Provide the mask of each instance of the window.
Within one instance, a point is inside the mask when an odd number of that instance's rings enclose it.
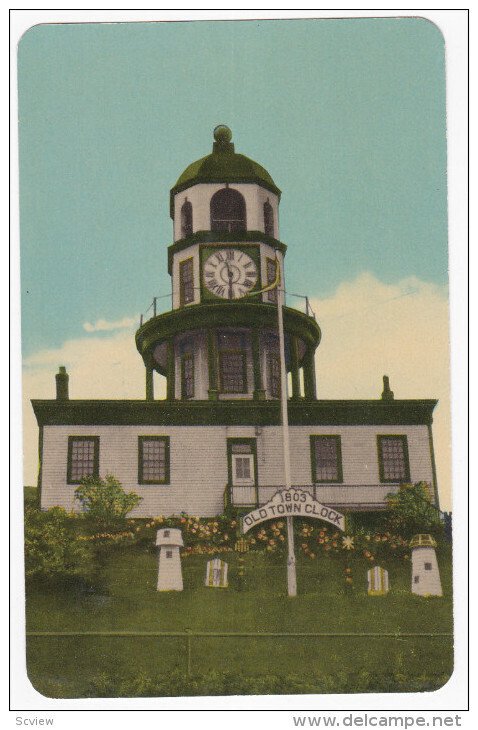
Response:
[[[186,354],[182,356],[181,363],[181,397],[184,399],[189,399],[194,397],[194,358],[193,354]]]
[[[266,357],[267,361],[267,376],[269,392],[270,396],[274,398],[280,398],[281,388],[280,360],[279,355],[273,352],[268,352]]]
[[[267,285],[271,284],[275,281],[276,277],[276,260],[271,258],[267,258],[266,265]],[[270,302],[277,303],[277,288],[267,291],[267,300]]]
[[[226,351],[220,351],[219,356],[220,386],[221,392],[226,393],[247,393],[246,355],[244,352]]]
[[[169,451],[169,437],[165,436],[138,436],[138,484],[165,484],[169,483],[170,476]]]
[[[181,237],[184,238],[188,236],[192,235],[193,231],[192,205],[187,199],[184,203],[181,208]]]
[[[269,201],[265,202],[263,207],[264,223],[264,230],[265,234],[269,236],[274,237],[274,218],[272,206],[270,205]]]
[[[419,577],[420,576],[416,575],[414,577],[414,582],[415,584],[419,583]]]
[[[194,301],[194,286],[193,263],[193,258],[189,258],[180,262],[179,267],[180,289],[180,306],[183,306]]]
[[[215,193],[212,197],[210,205],[211,223],[211,231],[241,231],[246,230],[246,208],[243,196],[236,190],[228,188],[224,188]]]
[[[99,437],[95,436],[70,436],[68,440],[67,484],[79,484],[84,477],[97,477],[99,474]]]
[[[424,565],[424,569],[427,571],[431,571],[432,569],[432,564],[428,562],[425,562]]]
[[[229,473],[230,483],[234,486],[253,486],[256,482],[255,464],[256,446],[255,439],[247,439],[243,440],[237,439],[228,439],[228,451]]]
[[[311,436],[311,450],[312,472],[312,478],[314,482],[343,482],[341,447],[341,437],[336,435],[330,436]]]
[[[406,483],[410,481],[410,475],[408,453],[407,436],[377,436],[378,448],[380,479],[381,482],[393,482]]]
[[[163,536],[166,538],[166,537],[170,537],[170,530],[164,530]]]
[[[171,559],[173,556],[173,551],[171,550],[166,550],[166,557],[167,559]]]

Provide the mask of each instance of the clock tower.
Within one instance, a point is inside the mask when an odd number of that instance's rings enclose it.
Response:
[[[169,272],[172,280],[172,311],[153,317],[141,325],[136,334],[136,344],[146,366],[146,400],[154,400],[153,370],[167,377],[167,400],[271,400],[280,398],[280,370],[277,316],[277,291],[266,287],[278,280],[283,288],[286,245],[279,238],[278,213],[281,192],[263,166],[235,151],[230,128],[222,125],[215,128],[212,153],[188,166],[170,192],[170,212],[174,227],[174,242],[168,249]],[[287,369],[291,374],[291,399],[316,400],[314,353],[320,341],[320,330],[314,318],[295,309],[284,307],[284,323]]]
[[[56,399],[32,401],[40,430],[39,443],[40,464],[38,484],[43,510],[58,505],[69,511],[79,509],[74,489],[85,478],[112,474],[142,497],[133,517],[186,514],[209,517],[230,510],[248,511],[269,502],[275,493],[293,484],[333,511],[375,511],[387,508],[389,494],[405,483],[427,482],[434,505],[439,506],[431,426],[435,400],[396,400],[385,375],[382,396],[371,400],[316,399],[314,355],[322,335],[306,301],[305,312],[283,305],[285,244],[280,240],[279,223],[280,190],[264,167],[234,150],[231,131],[223,125],[215,128],[212,153],[188,166],[170,192],[170,209],[174,227],[173,241],[168,249],[168,270],[171,277],[171,310],[160,314],[154,299],[149,319],[141,318],[135,341],[146,370],[146,398],[138,400],[82,400],[69,398],[68,377],[64,366],[56,376]],[[279,331],[288,375],[287,410],[281,395],[282,365]],[[154,398],[154,372],[166,377],[166,398]]]

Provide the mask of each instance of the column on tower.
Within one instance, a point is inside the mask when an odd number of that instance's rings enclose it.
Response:
[[[300,388],[299,361],[299,354],[298,350],[299,346],[298,339],[295,335],[290,338],[291,375],[292,379],[292,399],[299,399],[301,395]]]
[[[304,395],[306,400],[316,400],[316,386],[315,367],[314,350],[310,347],[305,354],[303,360],[304,386]]]
[[[260,339],[259,327],[253,327],[251,332],[252,336],[252,352],[253,364],[254,386],[253,397],[257,400],[264,400],[266,396],[266,392],[264,386],[261,364]]]
[[[218,382],[217,359],[217,339],[216,330],[213,328],[208,328],[207,333],[208,370],[209,379],[208,400],[218,400]]]
[[[167,341],[167,400],[175,400],[175,358],[174,343],[174,339],[171,335]]]

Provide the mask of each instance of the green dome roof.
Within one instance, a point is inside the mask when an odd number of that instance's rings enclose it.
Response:
[[[269,173],[261,165],[242,154],[235,153],[234,146],[230,141],[232,134],[229,128],[224,125],[220,125],[214,129],[214,141],[212,153],[190,164],[180,176],[171,191],[171,211],[173,215],[174,195],[182,190],[199,183],[255,183],[264,187],[280,197],[280,192]]]

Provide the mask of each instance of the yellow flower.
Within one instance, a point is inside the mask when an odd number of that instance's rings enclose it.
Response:
[[[343,549],[350,550],[354,549],[354,538],[350,536],[344,536],[342,539],[342,545]]]

